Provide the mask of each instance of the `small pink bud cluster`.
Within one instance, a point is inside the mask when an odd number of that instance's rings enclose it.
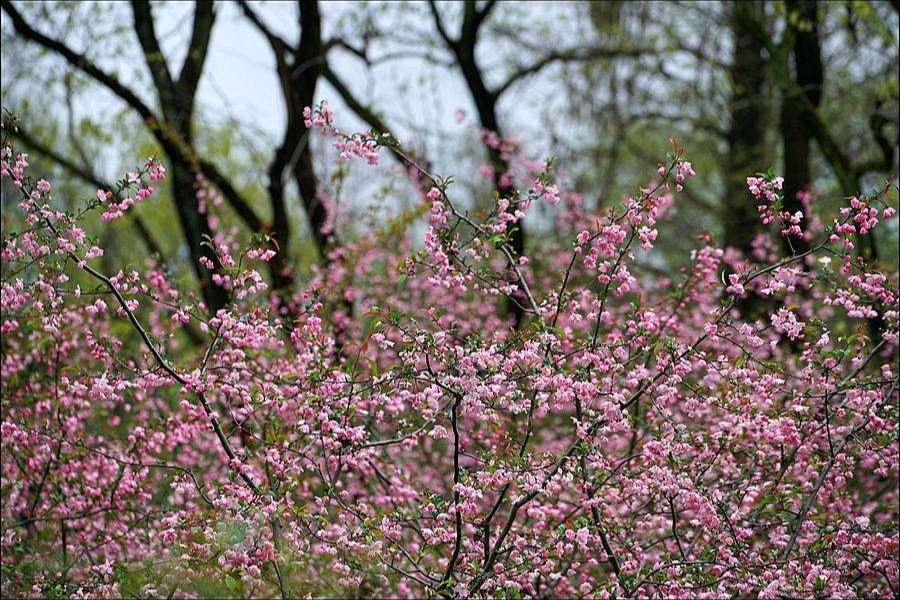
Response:
[[[677,192],[682,192],[684,183],[688,177],[693,177],[696,175],[691,162],[684,161],[676,162],[675,169],[675,177],[676,185],[675,187]]]
[[[531,192],[535,197],[542,198],[552,205],[555,206],[560,203],[560,193],[559,188],[555,185],[547,185],[540,179],[536,179],[531,189]]]
[[[781,236],[788,236],[803,237],[804,233],[800,226],[804,216],[803,211],[799,210],[792,214],[788,211],[783,211],[776,213],[776,206],[780,205],[781,197],[778,191],[782,190],[784,179],[780,177],[774,177],[770,179],[766,177],[748,177],[746,181],[750,192],[756,200],[761,202],[757,207],[762,223],[766,225],[773,223],[778,217],[782,223]],[[809,192],[799,192],[797,198],[802,202],[810,197]]]
[[[776,331],[786,334],[792,340],[802,337],[802,333],[805,323],[797,320],[796,314],[787,308],[780,308],[777,312],[771,315],[771,321]]]
[[[270,249],[253,248],[246,252],[247,257],[251,259],[258,259],[268,263],[276,254],[275,250]]]
[[[757,207],[761,215],[765,213],[769,220],[764,218],[762,223],[767,224],[771,223],[775,216],[770,213],[766,213],[769,209],[771,205],[776,203],[780,197],[777,191],[783,189],[784,177],[776,177],[770,180],[763,177],[748,177],[746,180],[749,191],[757,200],[762,200],[767,203]]]
[[[854,248],[854,242],[850,239],[853,234],[865,235],[875,228],[879,221],[878,217],[879,211],[871,203],[854,196],[849,201],[849,206],[841,208],[840,213],[842,220],[835,222],[833,231],[829,238],[830,243],[842,242],[844,249],[848,252]],[[890,219],[897,213],[893,207],[888,206],[883,209],[882,216],[885,220]]]
[[[441,196],[441,192],[438,188],[432,187],[426,195],[426,197],[432,204],[429,214],[429,224],[436,229],[442,229],[447,223],[448,215],[444,203],[440,200]]]
[[[314,128],[322,130],[323,132],[331,128],[333,123],[334,114],[327,101],[323,101],[314,109],[308,106],[303,109],[304,124],[308,128]]]
[[[125,212],[134,205],[139,204],[154,193],[154,188],[150,187],[141,187],[137,191],[134,197],[126,197],[120,203],[112,202],[114,196],[111,191],[97,190],[97,198],[101,203],[110,202],[107,206],[105,211],[100,215],[103,221],[108,223],[123,217]]]
[[[5,176],[12,176],[15,187],[22,188],[25,182],[24,177],[25,169],[29,166],[27,153],[21,153],[17,154],[14,163],[10,165],[10,159],[13,153],[11,147],[7,146],[0,150],[0,175]]]
[[[324,101],[314,108],[306,106],[303,110],[304,123],[307,128],[316,128],[326,135],[336,138],[332,146],[338,150],[341,159],[347,160],[353,157],[363,158],[370,165],[378,164],[379,159],[378,148],[384,140],[388,138],[388,134],[377,135],[371,131],[346,135],[333,125],[334,115],[327,102]]]
[[[803,212],[799,210],[792,214],[786,211],[782,213],[782,216],[784,227],[781,232],[781,235],[786,236],[791,236],[802,237],[803,233],[799,225],[803,218]]]
[[[145,168],[151,181],[161,181],[165,179],[166,174],[166,170],[164,166],[154,158],[151,157],[147,159],[144,165]]]
[[[783,186],[783,177],[777,177],[770,181],[762,177],[748,177],[746,181],[750,192],[756,199],[765,202],[757,206],[761,219],[762,223],[766,225],[771,224],[775,219],[775,215],[771,207],[780,200],[780,196],[776,190],[781,190]]]
[[[726,293],[737,296],[742,297],[746,295],[746,291],[741,281],[741,275],[737,273],[731,273],[728,278],[729,284],[726,288]]]

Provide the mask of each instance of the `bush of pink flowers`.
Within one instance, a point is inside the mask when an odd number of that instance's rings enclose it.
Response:
[[[210,316],[196,293],[179,289],[155,261],[102,273],[99,248],[82,228],[124,218],[138,202],[151,202],[166,169],[153,159],[72,214],[59,211],[52,184],[29,172],[27,157],[3,142],[1,175],[19,189],[22,230],[2,234],[2,593],[14,597],[576,597],[581,598],[896,597],[898,592],[898,272],[879,272],[856,256],[855,244],[895,214],[891,186],[847,200],[838,214],[811,219],[780,212],[780,178],[751,174],[746,202],[760,202],[760,217],[770,226],[747,258],[702,236],[687,268],[668,277],[640,275],[658,237],[667,236],[666,214],[695,173],[678,145],[631,197],[601,213],[590,212],[554,178],[552,164],[519,165],[517,197],[495,199],[494,211],[476,217],[455,200],[452,182],[428,172],[387,135],[339,132],[326,105],[307,109],[306,123],[331,138],[342,157],[377,164],[379,154],[394,153],[416,177],[427,222],[424,238],[399,222],[338,246],[292,299],[273,295],[261,272],[278,248],[263,238],[246,244],[221,227],[210,242],[221,264],[214,280],[230,292],[230,306]],[[540,240],[526,257],[515,254],[508,237],[536,203],[545,203],[566,243]],[[783,233],[808,239],[804,251],[777,257]],[[519,303],[525,317],[517,329],[507,317],[509,303]],[[204,214],[214,219],[215,203],[203,201]],[[199,345],[183,334],[188,327],[200,336]]]

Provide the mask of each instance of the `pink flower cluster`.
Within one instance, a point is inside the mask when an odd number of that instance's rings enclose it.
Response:
[[[696,175],[691,163],[686,161],[678,161],[675,166],[675,173],[676,191],[679,192],[683,191],[683,185],[687,178],[688,177],[692,177]]]
[[[783,177],[775,177],[770,180],[764,177],[748,177],[746,180],[748,188],[754,198],[763,202],[763,203],[757,206],[763,223],[768,224],[774,222],[775,216],[772,210],[772,206],[777,204],[781,200],[778,191],[782,190],[784,181]]]
[[[783,200],[778,192],[783,188],[783,177],[747,177],[747,183],[748,189],[755,199],[761,202],[757,207],[762,222],[767,225],[774,222],[778,218],[782,223],[781,236],[786,236],[804,237],[804,231],[799,227],[804,217],[803,211],[798,210],[792,214],[788,211],[779,211]],[[811,195],[807,192],[798,192],[798,199],[807,200]]]
[[[539,179],[534,182],[532,186],[531,192],[535,197],[542,198],[552,205],[555,206],[560,203],[560,193],[559,188],[555,185],[546,185]]]
[[[165,167],[157,160],[152,157],[145,162],[144,167],[147,171],[149,177],[151,181],[159,182],[165,180],[166,171]]]
[[[304,123],[307,128],[315,128],[332,137],[336,138],[333,142],[333,146],[339,153],[341,159],[348,160],[353,157],[363,158],[369,165],[376,165],[379,160],[378,148],[389,140],[388,134],[382,134],[378,135],[372,132],[345,134],[335,127],[333,123],[334,118],[333,113],[327,102],[323,101],[316,107],[304,107],[303,111]]]
[[[152,181],[160,181],[164,179],[166,171],[162,165],[153,159],[148,159],[142,172],[127,173],[124,179],[125,185],[120,191],[121,196],[135,187],[133,194],[117,200],[116,195],[108,190],[97,190],[96,195],[99,205],[106,204],[106,208],[99,218],[108,223],[124,217],[126,211],[133,206],[139,204],[154,194],[156,189],[151,186],[144,186],[141,182],[141,176],[146,173]]]

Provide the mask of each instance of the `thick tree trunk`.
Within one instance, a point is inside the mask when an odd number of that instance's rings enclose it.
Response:
[[[454,41],[448,39],[476,107],[481,128],[495,134],[502,140],[503,136],[497,115],[498,94],[488,89],[476,60],[476,50],[478,29],[487,16],[488,12],[479,12],[474,1],[468,0],[464,7],[464,16],[459,39]],[[493,190],[501,197],[513,198],[515,191],[510,184],[505,185],[503,176],[509,169],[509,165],[504,159],[500,150],[485,144],[490,164],[493,170]],[[524,223],[519,221],[510,236],[510,243],[517,256],[523,256],[525,249]],[[522,306],[526,299],[521,298],[517,301],[507,300],[507,312],[512,316],[515,328],[519,328],[525,315]],[[517,202],[512,202],[509,210],[515,211]]]
[[[205,256],[218,266],[219,260],[208,244],[204,245],[205,238],[212,236],[206,216],[198,212],[194,185],[196,172],[187,165],[179,161],[171,160],[171,183],[173,200],[188,247],[191,261],[197,276],[203,298],[212,314],[228,304],[228,293],[222,288],[212,282],[210,271],[200,263],[200,257]]]
[[[795,66],[795,78],[799,92],[793,95],[787,94],[783,100],[781,114],[781,127],[784,155],[784,210],[793,214],[804,209],[796,194],[810,189],[811,181],[810,156],[812,133],[804,121],[804,102],[808,102],[808,107],[815,110],[820,103],[824,77],[818,28],[818,13],[816,0],[787,0],[788,13],[796,13],[797,19],[787,19],[794,40],[793,51]],[[805,250],[807,245],[796,237],[785,241],[786,248],[798,252]],[[804,224],[808,223],[808,215],[804,216]]]
[[[321,19],[318,2],[300,2],[300,16],[301,36],[296,55],[295,66],[291,74],[289,94],[291,104],[302,111],[303,107],[314,105],[317,85],[323,69],[324,59],[324,52],[321,34]],[[302,120],[302,115],[297,111],[289,112],[289,123],[298,131],[297,148],[298,156],[293,168],[293,174],[300,193],[311,230],[323,261],[327,262],[331,241],[330,236],[325,230],[327,215],[326,207],[320,202],[317,192],[317,182],[309,139],[309,133]]]
[[[730,73],[732,92],[730,103],[731,123],[727,138],[729,149],[726,164],[726,200],[722,211],[723,231],[723,243],[741,251],[748,258],[751,252],[751,243],[761,227],[755,202],[747,191],[746,178],[754,173],[765,170],[763,144],[765,131],[764,122],[763,88],[765,84],[764,61],[762,54],[763,44],[741,26],[736,14],[732,14],[732,31],[734,39],[734,53]],[[747,9],[760,21],[764,4],[753,0]]]
[[[188,55],[177,78],[173,77],[158,42],[150,4],[145,0],[132,0],[132,8],[134,19],[133,26],[143,51],[157,95],[163,120],[158,126],[157,135],[169,160],[172,172],[170,182],[173,202],[187,243],[192,264],[197,276],[205,303],[212,314],[227,305],[229,299],[227,291],[212,282],[210,271],[200,263],[200,257],[205,256],[219,266],[217,254],[203,242],[212,235],[206,216],[198,212],[196,192],[196,178],[200,168],[191,158],[193,151],[192,125],[197,87],[202,70],[215,17],[212,3],[206,0],[196,1],[192,35]]]

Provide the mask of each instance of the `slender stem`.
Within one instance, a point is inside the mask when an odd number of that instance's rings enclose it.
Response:
[[[74,260],[87,273],[104,284],[113,295],[145,346],[154,358],[158,366],[183,387],[189,389],[188,383],[165,359],[153,343],[142,325],[110,278],[88,265],[72,252],[67,252],[68,256]],[[223,432],[220,424],[203,393],[195,390],[191,390],[197,397],[211,425],[220,444],[230,461],[236,460],[237,456]],[[250,476],[241,469],[238,474],[255,494],[260,494],[260,489]],[[44,216],[44,221],[56,237],[60,237],[59,232],[49,217]]]
[[[451,408],[451,422],[454,439],[453,461],[454,465],[454,487],[453,491],[455,519],[455,538],[454,549],[446,570],[441,582],[442,586],[449,582],[451,578],[460,554],[462,541],[462,516],[459,505],[460,497],[457,486],[460,482],[461,475],[459,462],[460,454],[460,437],[458,427],[458,412],[460,400],[459,395]]]

